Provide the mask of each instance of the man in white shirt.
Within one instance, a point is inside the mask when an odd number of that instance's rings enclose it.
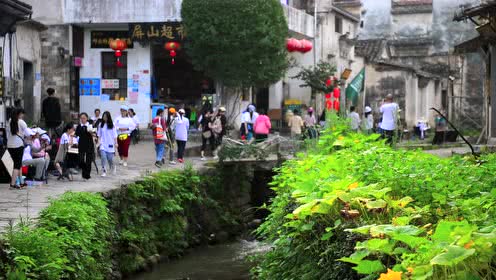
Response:
[[[356,111],[355,113],[355,108],[356,107],[352,106],[350,108],[350,112],[347,117],[351,119],[351,128],[354,132],[358,132],[359,127],[361,122],[359,114]]]
[[[383,104],[380,108],[380,112],[382,113],[382,122],[380,128],[383,130],[382,137],[387,139],[386,143],[390,144],[392,143],[394,132],[397,128],[397,116],[399,108],[398,104],[393,102],[393,96],[390,94],[388,94],[385,99]]]

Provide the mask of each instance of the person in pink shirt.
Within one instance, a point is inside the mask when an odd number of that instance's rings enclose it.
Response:
[[[255,138],[257,142],[261,142],[266,140],[267,139],[270,132],[271,126],[271,122],[269,117],[265,114],[265,110],[261,109],[259,112],[259,115],[255,122],[254,126]]]

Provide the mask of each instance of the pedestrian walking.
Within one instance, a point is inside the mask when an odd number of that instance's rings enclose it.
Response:
[[[302,119],[299,115],[299,112],[296,110],[294,110],[294,114],[289,121],[288,125],[291,129],[291,137],[298,140],[301,139],[302,129],[302,128],[304,125],[304,123]]]
[[[155,149],[156,157],[155,166],[159,168],[162,167],[164,159],[164,153],[168,138],[167,137],[167,122],[164,116],[164,109],[158,109],[156,115],[152,121],[151,127],[154,138]]]
[[[366,106],[364,110],[364,114],[363,125],[362,124],[363,129],[366,134],[372,134],[374,126],[374,119],[372,113],[372,108],[368,106]]]
[[[117,138],[118,136],[116,127],[114,125],[110,112],[106,111],[103,114],[99,129],[98,130],[99,152],[101,156],[102,172],[102,177],[107,176],[107,171],[111,171],[115,176],[116,172],[116,167],[114,164],[113,159],[115,154],[115,150],[118,146]],[[105,167],[108,166],[108,169]]]
[[[225,115],[226,111],[226,107],[220,107],[216,115],[213,119],[213,120],[209,125],[215,140],[214,159],[218,159],[218,153],[221,148],[221,146],[223,139],[227,132],[226,125],[227,127],[227,118]]]
[[[64,129],[64,133],[62,134],[56,156],[55,157],[55,166],[59,173],[58,181],[66,178],[72,181],[72,176],[69,170],[77,166],[78,158],[78,149],[74,147],[78,144],[78,140],[75,136],[75,125],[71,122],[65,125]]]
[[[356,110],[354,106],[351,106],[350,108],[350,112],[348,115],[348,117],[351,121],[351,130],[354,132],[358,132],[360,125],[361,122],[359,114],[354,110]]]
[[[259,115],[256,111],[256,107],[253,105],[249,105],[246,110],[242,115],[242,121],[241,130],[242,140],[244,135],[245,139],[243,140],[251,141],[253,137],[254,132],[253,130],[253,126],[255,122]]]
[[[140,124],[140,120],[138,116],[135,112],[134,109],[130,108],[128,111],[129,115],[133,120],[135,127],[133,131],[131,133],[131,137],[133,145],[135,145],[139,142],[140,136],[139,126]]]
[[[174,160],[174,153],[176,140],[175,139],[175,135],[176,117],[177,113],[175,109],[173,107],[168,110],[167,119],[167,137],[169,141],[167,141],[166,148],[168,149],[169,155],[169,165],[175,165],[176,163]]]
[[[385,143],[392,144],[393,140],[394,132],[397,128],[398,112],[399,108],[398,104],[393,102],[393,96],[389,93],[385,98],[381,107],[380,106],[380,111],[382,114],[382,121],[380,127],[382,131],[382,135],[383,139],[387,139]]]
[[[117,117],[114,124],[117,130],[118,136],[118,151],[120,159],[120,164],[127,168],[128,163],[129,149],[131,139],[131,132],[134,130],[135,126],[133,119],[129,116],[128,112],[129,108],[125,105],[122,105],[120,109],[121,116]]]
[[[93,126],[95,128],[96,128],[100,127],[100,123],[102,119],[100,108],[99,110],[98,108],[94,110],[94,116],[92,116],[90,122]]]
[[[178,162],[183,163],[184,163],[184,155],[186,144],[188,140],[188,133],[190,124],[188,119],[184,116],[185,114],[185,110],[183,109],[178,110],[178,115],[175,121],[175,135],[177,146],[177,154]]]
[[[42,105],[42,116],[45,120],[46,128],[48,129],[50,138],[53,137],[55,133],[55,129],[62,123],[61,110],[60,102],[58,98],[54,96],[56,91],[52,88],[48,88],[47,91],[48,97],[43,100]]]
[[[7,124],[7,148],[13,162],[13,168],[10,186],[10,188],[19,189],[25,186],[22,176],[21,172],[23,155],[24,151],[24,138],[26,135],[27,125],[23,119],[25,113],[23,109],[15,109],[10,118]]]
[[[448,128],[447,124],[447,120],[440,114],[437,114],[436,118],[435,119],[435,135],[433,141],[433,145],[439,145],[444,143],[446,135],[446,132]]]
[[[266,114],[264,109],[260,109],[260,111],[259,115],[256,120],[254,126],[255,138],[257,142],[262,142],[268,139],[271,127],[271,123],[270,119]]]
[[[309,107],[307,111],[307,113],[304,119],[304,122],[308,137],[311,139],[313,139],[317,138],[317,134],[316,125],[317,123],[316,118],[314,113],[314,109],[311,107]]]
[[[82,171],[82,178],[85,180],[89,180],[91,177],[91,170],[92,164],[95,159],[95,152],[94,133],[93,126],[89,123],[89,119],[87,113],[80,113],[80,122],[76,129],[75,135],[78,137],[78,147],[79,161],[79,165]]]
[[[211,144],[210,145],[212,152],[215,150],[215,140],[214,136],[210,127],[210,123],[212,122],[213,110],[209,109],[207,110],[206,110],[200,115],[199,120],[199,128],[202,134],[201,158],[202,161],[206,160],[205,153],[207,149],[207,144]]]

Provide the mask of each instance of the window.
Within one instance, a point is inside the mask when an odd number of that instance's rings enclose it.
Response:
[[[335,32],[342,34],[343,32],[343,22],[342,18],[341,18],[337,16],[335,16]]]
[[[110,100],[119,100],[127,98],[127,52],[122,52],[122,56],[120,58],[121,64],[122,62],[122,67],[117,67],[116,62],[116,57],[114,56],[114,52],[102,52],[102,79],[119,79],[119,89],[102,89],[102,94],[110,95]]]

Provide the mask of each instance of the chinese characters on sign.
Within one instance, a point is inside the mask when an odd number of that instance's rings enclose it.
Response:
[[[99,96],[100,94],[100,79],[80,79],[79,89],[80,95],[81,96]]]
[[[126,40],[127,44],[127,48],[133,48],[133,42],[132,40],[129,36],[129,32],[127,31],[91,31],[91,48],[110,48],[109,45],[110,41],[118,38],[121,39]]]
[[[129,24],[129,36],[131,40],[140,42],[145,41],[155,41],[159,42],[176,41],[181,41],[186,37],[185,31],[183,25],[179,22],[162,22],[160,23],[133,23]]]
[[[119,89],[119,79],[102,79],[102,89]]]

